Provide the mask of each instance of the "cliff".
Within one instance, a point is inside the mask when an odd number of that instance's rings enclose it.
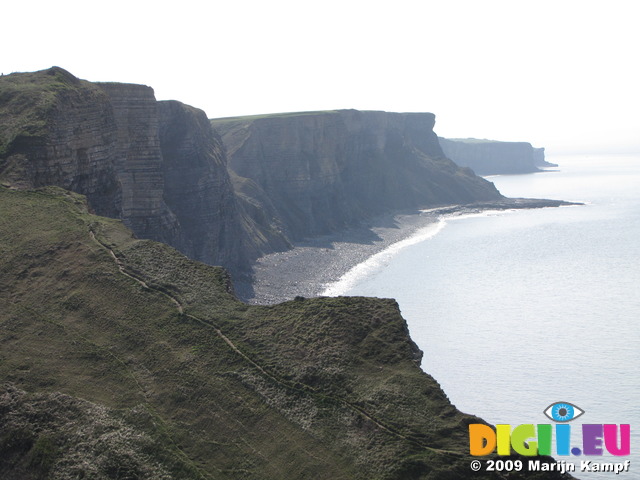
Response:
[[[533,148],[533,157],[534,165],[538,167],[556,167],[559,165],[546,161],[545,154],[545,148],[541,148]]]
[[[189,260],[165,244],[135,239],[120,221],[89,214],[83,197],[61,189],[13,190],[0,186],[0,354],[0,477],[10,480],[93,478],[180,479],[416,479],[503,478],[499,472],[469,473],[468,424],[482,421],[455,410],[435,380],[419,369],[420,352],[410,338],[396,302],[388,299],[344,298],[301,299],[269,307],[244,305],[231,295],[225,270]],[[559,474],[510,472],[511,479],[563,478]]]
[[[444,156],[433,129],[434,115],[346,111],[277,115],[212,121],[223,137],[222,141],[202,111],[175,101],[157,102],[149,86],[114,83],[93,83],[81,80],[57,66],[41,72],[13,74],[0,78],[0,182],[20,189],[54,185],[86,195],[93,212],[122,220],[137,236],[170,244],[195,260],[226,266],[234,275],[248,273],[254,260],[265,253],[284,250],[302,238],[332,232],[383,213],[445,204],[474,202],[502,198],[493,185],[456,166]]]
[[[276,218],[289,239],[295,241],[305,237],[331,232],[370,217],[386,212],[447,204],[467,203],[502,198],[492,184],[477,177],[471,171],[459,167],[444,156],[433,129],[436,116],[429,113],[394,113],[370,111],[344,110],[216,119],[211,123],[219,132],[226,148],[229,168],[238,176],[252,181],[253,193],[237,187],[248,197],[259,203],[258,195],[271,200],[267,210]]]
[[[226,169],[226,160],[220,140],[210,126],[204,112],[175,101],[157,102],[150,87],[116,83],[92,83],[80,80],[61,68],[54,67],[45,71],[4,76],[0,82],[0,178],[4,183],[23,188],[54,185],[86,195],[93,211],[99,214],[120,219],[140,237],[161,241],[174,246],[190,257],[207,263],[223,265],[235,272],[246,270],[266,245],[268,251],[285,246],[287,241],[264,237],[239,204]]]
[[[212,129],[204,112],[176,101],[157,102],[159,122],[159,140],[162,159],[163,199],[180,224],[176,239],[166,242],[191,258],[210,264],[223,266],[235,273],[247,271],[253,260],[263,253],[288,247],[286,241],[277,235],[257,225],[252,215],[247,213],[241,200],[235,193],[226,165],[226,159],[221,141]]]
[[[528,142],[504,142],[488,140],[466,139],[451,139],[439,138],[440,144],[444,153],[458,165],[470,168],[478,175],[509,174],[531,173],[540,171],[540,167],[557,166],[544,160],[544,148],[535,148]]]
[[[406,324],[394,300],[358,298],[305,298],[272,306],[248,306],[234,297],[227,271],[188,259],[166,244],[132,236],[158,238],[193,257],[239,269],[264,250],[287,247],[287,238],[328,230],[389,209],[502,198],[492,185],[453,165],[440,151],[430,114],[387,114],[380,112],[336,112],[289,124],[280,133],[266,125],[266,138],[225,122],[238,142],[228,147],[233,156],[245,149],[263,153],[228,172],[222,143],[201,111],[177,102],[156,102],[151,89],[140,85],[91,84],[55,67],[45,71],[0,77],[0,346],[0,477],[11,480],[48,478],[233,479],[409,479],[469,477],[468,424],[482,421],[455,409],[434,379],[419,369],[420,352],[409,337]],[[558,475],[512,472],[512,479],[562,478]],[[480,472],[473,478],[498,479],[500,473]]]

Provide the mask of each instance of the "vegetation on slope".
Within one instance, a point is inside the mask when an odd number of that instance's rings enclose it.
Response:
[[[271,307],[251,307],[233,298],[225,271],[189,260],[166,245],[134,238],[118,221],[89,215],[83,197],[57,188],[34,191],[15,191],[0,187],[0,376],[3,380],[0,392],[0,477],[5,478],[218,478],[363,478],[463,478],[469,474],[465,425],[479,420],[453,409],[435,381],[418,369],[419,352],[407,336],[406,325],[394,301],[362,298],[302,299]]]

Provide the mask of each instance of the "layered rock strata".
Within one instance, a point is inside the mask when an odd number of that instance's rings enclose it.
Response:
[[[53,68],[46,71],[29,74],[16,74],[3,77],[0,87],[0,173],[4,182],[20,187],[35,187],[52,184],[85,194],[96,212],[108,216],[117,216],[122,208],[122,193],[116,170],[116,153],[118,141],[118,128],[113,107],[106,92],[98,86],[81,81],[62,69]]]
[[[86,195],[94,213],[121,219],[137,236],[169,243],[193,259],[224,266],[236,274],[249,272],[254,260],[265,253],[284,250],[302,239],[334,232],[382,214],[411,209],[503,199],[493,185],[449,160],[452,141],[439,141],[434,131],[435,115],[428,113],[396,113],[348,110],[298,113],[208,120],[202,111],[175,101],[157,102],[150,86],[111,83],[93,83],[80,80],[61,68],[53,67],[45,71],[4,76],[0,80],[0,180],[7,185],[23,188],[55,185]],[[512,152],[526,151],[528,166],[542,155],[528,144],[493,143],[489,146]],[[506,163],[520,172],[522,161]]]
[[[26,188],[55,185],[86,195],[93,211],[101,215],[119,218],[140,237],[154,239],[174,246],[190,257],[207,263],[223,265],[233,271],[244,271],[261,251],[260,235],[239,205],[226,169],[226,161],[220,140],[211,128],[204,112],[177,102],[157,102],[152,89],[146,86],[114,83],[92,83],[80,80],[61,68],[54,67],[48,70],[31,74],[16,74],[5,77],[1,85],[0,117],[5,124],[0,150],[0,177],[6,184]]]
[[[251,181],[263,197],[267,197],[288,238],[294,241],[310,236],[331,232],[372,216],[395,210],[496,199],[502,198],[492,184],[475,176],[470,170],[461,168],[446,158],[433,131],[435,116],[429,113],[394,113],[371,111],[342,110],[211,120],[220,133],[227,150],[229,168],[236,174]]]

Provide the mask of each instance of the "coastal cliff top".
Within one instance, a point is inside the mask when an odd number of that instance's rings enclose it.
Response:
[[[222,117],[209,119],[214,128],[228,124],[236,124],[249,123],[259,120],[299,118],[302,117],[314,117],[328,115],[361,114],[388,115],[415,116],[424,116],[435,119],[435,114],[428,112],[389,112],[380,110],[335,109],[335,110],[304,111],[294,112],[271,113],[261,114],[240,116]]]

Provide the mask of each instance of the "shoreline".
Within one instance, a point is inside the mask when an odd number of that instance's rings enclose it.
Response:
[[[309,239],[295,244],[293,249],[266,255],[257,260],[253,268],[252,282],[243,281],[237,282],[235,286],[236,295],[243,301],[250,304],[270,305],[294,299],[296,296],[307,297],[321,296],[328,286],[337,282],[351,269],[390,247],[398,242],[408,239],[419,231],[431,225],[436,225],[443,217],[484,212],[483,211],[555,207],[576,204],[557,200],[510,198],[506,198],[501,200],[460,205],[451,205],[422,210],[398,212],[377,217],[342,231]]]

